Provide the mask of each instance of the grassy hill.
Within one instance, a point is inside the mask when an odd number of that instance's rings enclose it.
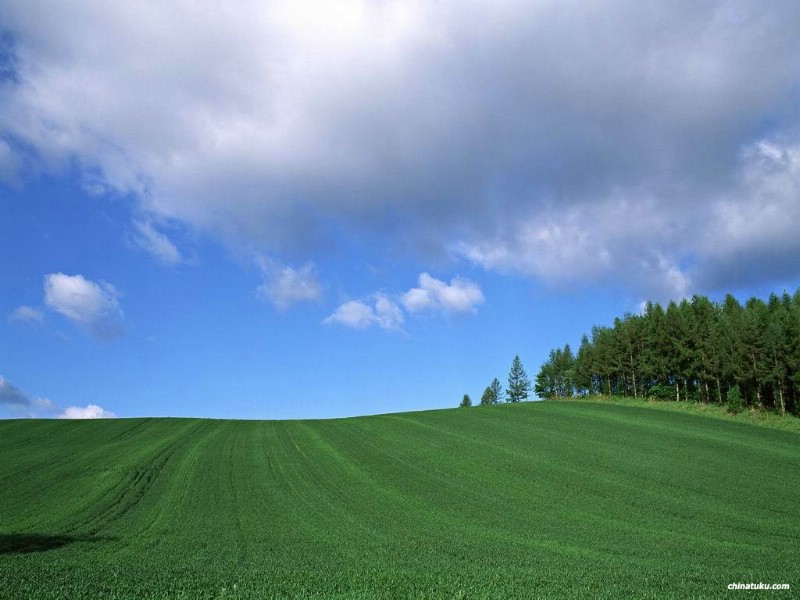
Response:
[[[97,421],[0,421],[0,598],[205,598],[306,597],[377,598],[723,597],[730,582],[790,583],[792,592],[767,592],[771,598],[789,597],[800,585],[800,433],[646,408],[574,401],[533,403],[322,421],[224,421],[177,419],[136,419]]]

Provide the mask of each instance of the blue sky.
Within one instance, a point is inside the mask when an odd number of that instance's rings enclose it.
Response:
[[[318,418],[456,406],[465,392],[476,400],[495,376],[504,382],[513,356],[518,353],[532,378],[549,351],[651,299],[664,302],[694,294],[760,296],[800,286],[800,40],[800,8],[793,2],[621,2],[587,5],[581,2],[372,3],[355,1],[227,4],[29,2],[0,5],[0,417],[194,416],[244,418]]]

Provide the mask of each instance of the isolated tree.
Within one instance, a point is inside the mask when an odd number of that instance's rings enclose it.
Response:
[[[460,404],[459,407],[470,407],[472,406],[472,402],[470,397],[468,394],[464,394],[464,395]]]
[[[525,371],[518,355],[516,355],[513,360],[511,369],[508,376],[508,386],[506,392],[506,398],[507,402],[519,402],[527,399],[531,390],[531,383]]]

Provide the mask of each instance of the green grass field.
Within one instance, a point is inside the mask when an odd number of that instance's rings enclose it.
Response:
[[[544,402],[321,421],[225,421],[174,419],[137,419],[94,421],[0,421],[0,596],[11,598],[224,598],[301,597],[350,598],[631,598],[752,597],[758,593],[726,590],[734,582],[790,583],[793,590],[762,592],[762,597],[789,598],[800,589],[800,434],[694,415],[630,406],[572,401]]]

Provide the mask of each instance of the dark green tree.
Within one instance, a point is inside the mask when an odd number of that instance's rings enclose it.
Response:
[[[483,406],[494,404],[496,401],[490,386],[487,386],[484,391],[481,397],[480,401],[480,405]]]
[[[730,412],[735,414],[741,411],[745,405],[738,385],[734,385],[726,392],[727,407]]]
[[[556,396],[555,369],[555,350],[552,350],[547,362],[543,363],[535,379],[534,391],[537,396],[541,398],[551,398]]]
[[[506,392],[506,398],[507,402],[519,402],[527,399],[531,390],[531,384],[518,355],[516,355],[513,360],[511,369],[508,376],[508,384]]]
[[[459,403],[459,407],[470,407],[472,406],[472,402],[470,397],[468,394],[464,394],[464,395],[460,404]]]
[[[574,369],[574,381],[577,392],[592,395],[596,394],[596,388],[593,370],[593,349],[588,336],[584,334],[575,360]]]
[[[500,381],[496,378],[494,378],[489,387],[492,393],[494,403],[499,403],[502,397],[502,387]]]
[[[753,297],[743,305],[730,294],[719,304],[696,294],[692,299],[669,303],[666,310],[656,303],[648,302],[642,313],[615,319],[612,327],[596,326],[592,328],[591,337],[584,335],[577,356],[573,355],[568,345],[551,351],[536,378],[535,392],[541,397],[567,397],[572,394],[622,394],[667,400],[711,402],[727,405],[730,395],[734,408],[741,398],[742,406],[754,405],[784,413],[800,414],[800,288],[795,294],[771,295],[768,302]]]
[[[481,398],[480,405],[486,405],[495,404],[499,402],[502,394],[502,387],[498,379],[494,378],[489,386],[485,389]]]

